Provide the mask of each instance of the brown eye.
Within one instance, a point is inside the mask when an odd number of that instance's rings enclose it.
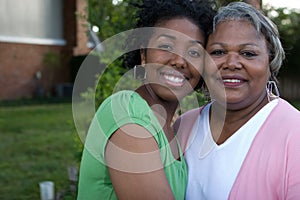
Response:
[[[249,58],[257,56],[257,54],[253,52],[249,51],[245,51],[241,52],[241,56],[242,55],[245,57]]]
[[[171,45],[166,44],[162,44],[158,46],[159,49],[168,51],[172,51],[173,49]]]
[[[199,55],[201,55],[199,51],[195,50],[190,50],[188,53],[188,55],[192,56],[190,57],[195,57],[196,58],[201,56]]]
[[[219,56],[224,55],[226,52],[224,50],[218,49],[217,50],[213,50],[210,54],[210,55]]]

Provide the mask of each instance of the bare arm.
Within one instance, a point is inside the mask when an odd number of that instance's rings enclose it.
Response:
[[[152,135],[144,128],[135,124],[129,124],[117,130],[112,136],[106,148],[105,155],[106,161],[108,165],[113,186],[119,200],[126,199],[134,200],[147,199],[160,199],[169,200],[174,199],[172,191],[166,177],[161,160],[158,146]]]

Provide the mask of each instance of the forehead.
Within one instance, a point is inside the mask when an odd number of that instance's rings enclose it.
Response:
[[[154,33],[154,35],[165,34],[177,35],[179,37],[190,37],[188,38],[199,40],[199,39],[203,40],[204,38],[199,27],[197,25],[187,18],[175,18],[171,19],[168,19],[161,21],[154,26],[161,28],[164,28],[162,29],[157,29]]]
[[[249,21],[243,20],[227,20],[229,21],[224,21],[217,24],[215,29],[213,33],[210,35],[209,40],[208,42],[221,40],[219,41],[227,41],[233,44],[237,42],[244,41],[262,41],[266,42],[265,38],[261,33],[257,31],[255,26],[251,23]]]

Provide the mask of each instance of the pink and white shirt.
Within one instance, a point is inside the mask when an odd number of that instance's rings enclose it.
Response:
[[[188,199],[238,199],[248,200],[300,199],[300,112],[294,108],[283,99],[279,99],[277,104],[273,101],[266,106],[259,112],[222,145],[217,145],[209,142],[209,132],[205,120],[205,108],[196,109],[185,114],[180,118],[181,122],[180,127],[194,127],[189,130],[182,128],[178,129],[179,138],[182,139],[184,147],[188,143],[185,155],[187,160],[189,173],[189,180],[186,197]],[[207,146],[205,151],[201,151],[203,143]],[[194,143],[189,143],[192,137]],[[194,121],[202,123],[193,124]],[[187,131],[191,133],[184,135]],[[192,136],[196,132],[195,138]],[[207,131],[205,135],[203,131]]]

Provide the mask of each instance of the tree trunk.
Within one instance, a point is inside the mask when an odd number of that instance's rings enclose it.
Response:
[[[243,2],[247,3],[257,8],[257,9],[262,10],[262,0],[243,0]]]
[[[247,3],[255,7],[260,10],[262,10],[262,0],[243,0],[243,2]],[[231,2],[234,2],[238,0],[218,0],[217,3],[218,1],[218,6],[225,6]]]

